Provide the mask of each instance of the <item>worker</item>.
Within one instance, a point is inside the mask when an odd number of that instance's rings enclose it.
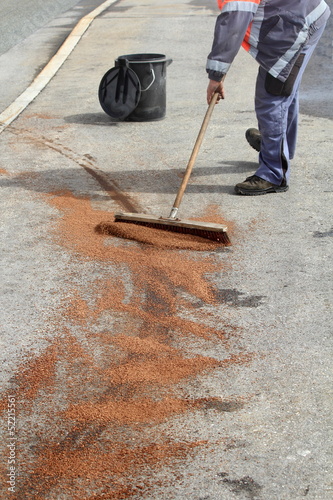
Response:
[[[269,193],[287,191],[289,183],[290,161],[294,157],[296,143],[298,115],[299,87],[304,70],[324,30],[330,11],[324,0],[218,0],[221,12],[216,21],[212,50],[208,56],[206,70],[208,74],[207,101],[209,103],[214,93],[218,92],[218,100],[225,98],[224,78],[239,49],[242,45],[256,60],[259,64],[255,93],[255,108],[259,130],[253,128],[246,130],[246,137],[251,146],[259,152],[259,166],[254,174],[235,186],[235,193],[245,195],[259,195]]]

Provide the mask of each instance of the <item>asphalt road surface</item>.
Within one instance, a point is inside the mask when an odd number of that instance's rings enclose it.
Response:
[[[17,0],[13,1],[9,0],[2,0],[0,7],[0,55],[7,51],[12,47],[32,34],[37,30],[65,11],[77,4],[78,2],[74,0]]]
[[[288,192],[256,197],[236,197],[233,186],[254,172],[258,154],[245,142],[244,130],[256,125],[252,101],[258,65],[244,52],[239,53],[226,79],[226,99],[216,106],[181,206],[181,217],[212,222],[226,221],[233,246],[227,248],[197,247],[181,248],[152,230],[150,244],[99,233],[100,222],[109,223],[124,204],[155,215],[168,214],[207,107],[205,98],[207,78],[204,68],[217,12],[215,0],[119,1],[94,20],[64,64],[36,99],[0,135],[1,240],[0,341],[1,384],[0,455],[1,498],[20,500],[50,499],[121,500],[331,500],[332,496],[332,266],[332,121],[328,115],[331,82],[325,77],[331,66],[331,39],[326,36],[310,67],[302,96],[298,147]],[[174,60],[167,69],[167,117],[157,122],[119,122],[106,115],[99,104],[97,91],[101,78],[121,53],[163,53]],[[21,90],[62,41],[76,15],[74,6],[11,48],[0,57],[1,107]]]
[[[67,0],[43,1],[32,1],[18,0],[14,2],[4,0],[0,5],[0,113],[16,98],[23,92],[56,52],[76,24],[81,18],[103,2],[99,0],[83,0],[79,2]]]

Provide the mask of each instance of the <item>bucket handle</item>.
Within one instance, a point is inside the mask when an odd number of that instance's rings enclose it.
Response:
[[[141,89],[141,92],[144,92],[149,90],[155,81],[156,77],[155,78],[155,73],[153,68],[151,68],[151,72],[153,77],[153,79],[149,85],[144,89]]]

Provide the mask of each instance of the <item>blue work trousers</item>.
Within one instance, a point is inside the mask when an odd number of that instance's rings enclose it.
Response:
[[[314,28],[313,32],[301,53],[305,55],[295,82],[290,96],[278,96],[270,94],[265,88],[265,84],[267,72],[260,66],[256,83],[255,106],[259,130],[261,134],[261,149],[259,155],[259,166],[255,174],[261,178],[266,180],[276,185],[288,185],[290,172],[290,160],[294,157],[296,145],[299,108],[299,88],[304,71],[311,56],[324,30],[325,25],[317,29]]]

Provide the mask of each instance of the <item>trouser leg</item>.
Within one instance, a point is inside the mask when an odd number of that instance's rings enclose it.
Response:
[[[260,67],[259,70],[256,84],[255,105],[259,129],[261,134],[261,150],[259,154],[259,166],[256,172],[256,175],[274,184],[279,185],[288,183],[290,171],[290,159],[294,157],[297,137],[297,131],[299,100],[299,88],[304,71],[309,60],[324,30],[325,26],[321,26],[311,37],[308,43],[303,49],[304,58],[293,86],[292,93],[288,96],[278,96],[270,94],[265,88],[265,84],[267,72]]]
[[[297,136],[298,124],[299,102],[299,92],[297,91],[289,107],[287,121],[286,138],[289,155],[289,160],[293,159],[295,153]]]

